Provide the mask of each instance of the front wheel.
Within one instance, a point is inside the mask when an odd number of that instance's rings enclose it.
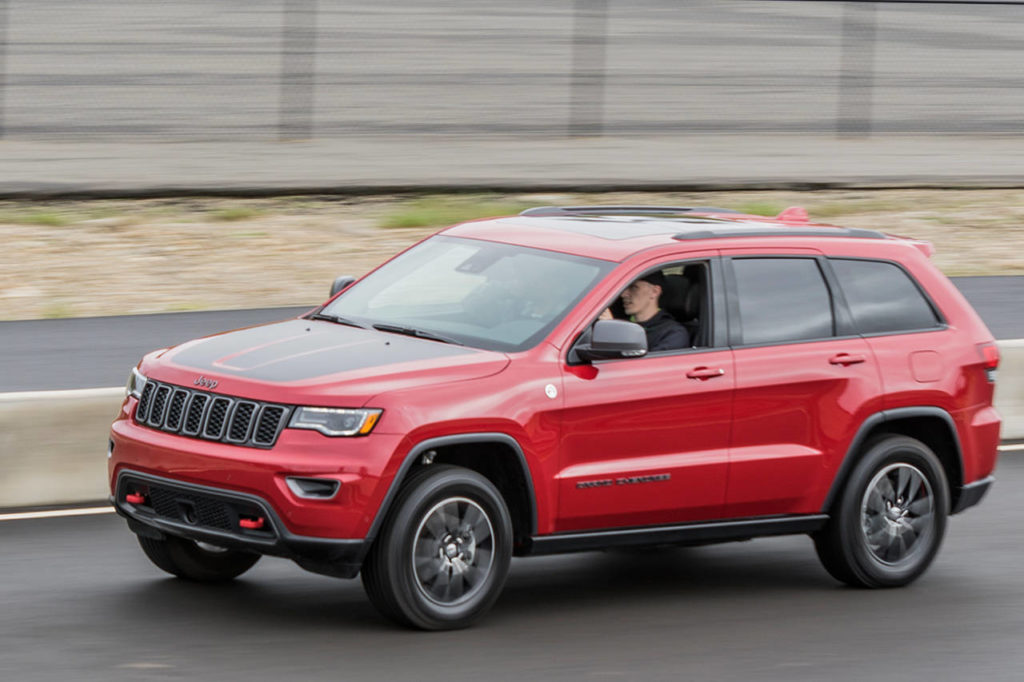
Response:
[[[949,507],[948,484],[941,464],[929,448],[918,440],[904,436],[886,436],[872,442],[851,474],[835,507],[829,525],[814,536],[816,550],[823,565],[832,576],[851,585],[866,587],[894,587],[908,584],[921,575],[934,559],[943,539]]]
[[[427,630],[455,629],[468,626],[487,612],[499,596],[508,573],[512,550],[512,530],[509,512],[500,493],[489,480],[472,470],[446,465],[433,465],[412,476],[402,489],[362,568],[362,581],[372,603],[385,615],[403,624]]]

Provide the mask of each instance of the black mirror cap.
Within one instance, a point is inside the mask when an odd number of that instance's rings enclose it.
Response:
[[[576,350],[578,356],[585,361],[639,357],[645,356],[648,350],[646,333],[642,327],[635,323],[623,320],[598,320],[593,326],[590,343],[580,345]]]
[[[338,293],[356,281],[355,277],[347,275],[343,275],[336,278],[331,286],[330,295],[332,298]]]

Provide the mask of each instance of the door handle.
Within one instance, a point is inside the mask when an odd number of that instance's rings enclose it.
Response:
[[[840,365],[845,366],[862,363],[866,361],[866,357],[863,355],[853,355],[845,353],[840,353],[829,358],[829,363],[835,365]]]
[[[686,375],[688,378],[695,379],[704,380],[721,376],[725,374],[725,370],[721,368],[698,367],[688,371]]]

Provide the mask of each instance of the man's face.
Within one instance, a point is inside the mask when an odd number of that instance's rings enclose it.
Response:
[[[658,308],[658,298],[661,292],[661,287],[639,279],[628,286],[621,296],[626,314],[637,316],[640,320],[645,320],[654,314]]]

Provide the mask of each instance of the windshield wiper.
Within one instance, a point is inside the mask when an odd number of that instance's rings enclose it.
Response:
[[[323,313],[319,313],[312,315],[310,319],[327,321],[339,324],[365,329],[367,328],[366,326],[344,317],[335,315],[331,315]]]
[[[464,344],[452,338],[440,335],[429,331],[396,325],[384,324],[374,324],[372,328],[381,331],[400,334],[462,346]]]

